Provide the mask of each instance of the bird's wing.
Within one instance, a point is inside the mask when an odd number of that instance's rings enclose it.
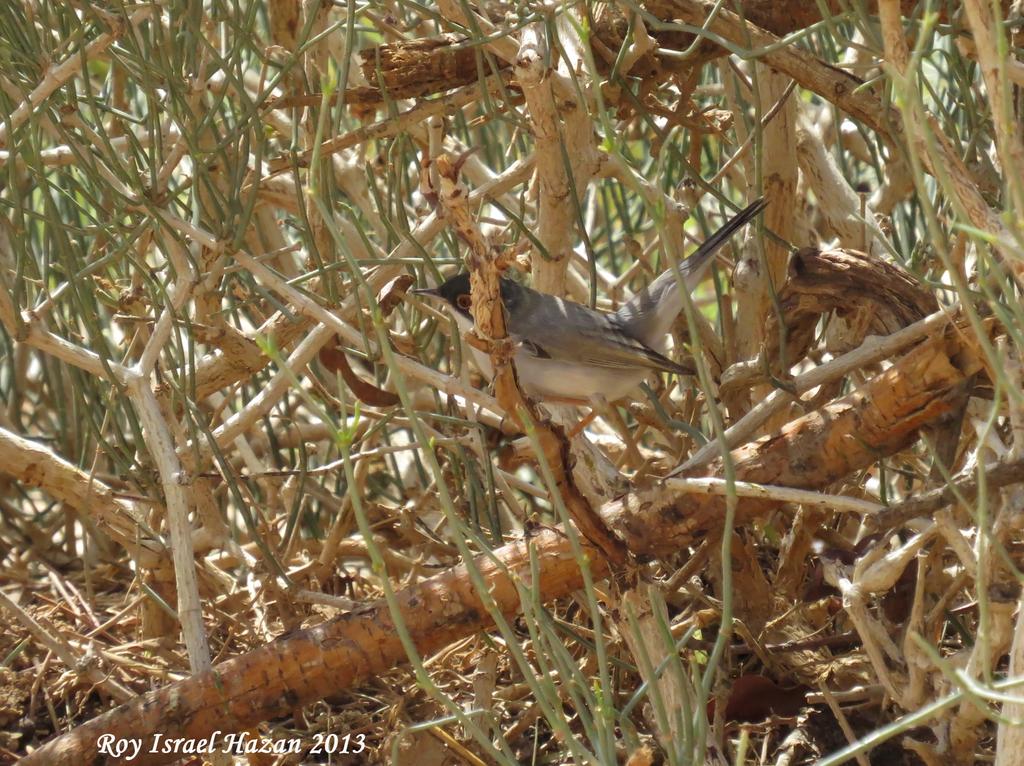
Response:
[[[534,293],[531,302],[535,304],[518,311],[516,321],[510,321],[508,329],[513,338],[522,344],[521,351],[537,358],[545,358],[615,369],[632,370],[643,368],[685,374],[693,374],[693,369],[676,363],[623,331],[613,316],[594,311],[573,302]]]

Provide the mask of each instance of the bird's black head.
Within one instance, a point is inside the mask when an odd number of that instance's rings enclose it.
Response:
[[[468,272],[462,272],[450,278],[436,288],[417,289],[412,291],[417,294],[427,295],[442,299],[456,311],[470,319],[472,303],[470,285],[470,276]],[[501,278],[500,283],[502,301],[507,309],[516,299],[516,293],[518,285],[509,279]]]
[[[448,279],[436,289],[436,295],[444,300],[456,310],[468,317],[470,313],[472,303],[471,299],[470,276],[468,272],[462,272]]]

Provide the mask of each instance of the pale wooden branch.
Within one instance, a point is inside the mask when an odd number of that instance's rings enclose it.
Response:
[[[994,236],[997,248],[1018,273],[1024,273],[1024,261],[1019,258],[1010,244],[1011,238],[997,215],[984,200],[975,181],[966,167],[959,152],[942,130],[933,116],[917,109],[914,104],[906,104],[901,110],[904,122],[903,139],[913,148],[913,155],[919,158],[925,171],[937,178],[948,181],[949,189],[965,212],[972,225]],[[900,7],[897,0],[879,0],[879,17],[882,28],[887,68],[897,87],[905,87],[909,64],[909,53],[903,32]],[[927,141],[928,134],[934,139],[934,151]]]
[[[38,155],[38,159],[44,166],[52,168],[70,166],[80,161],[72,145],[62,144],[41,150]],[[122,135],[110,138],[110,148],[116,153],[124,152],[134,145],[144,148],[150,148],[157,137],[146,131],[130,137]],[[20,153],[6,150],[0,150],[0,168],[13,161],[16,168],[21,172],[25,167],[24,159]],[[164,130],[158,139],[168,145],[175,146],[181,139],[180,131],[175,127],[171,126]]]
[[[979,630],[978,639],[972,646],[966,665],[960,672],[959,681],[967,685],[982,679],[983,673],[991,671],[1011,647],[1014,636],[1013,613],[1017,606],[1017,598],[1008,599],[996,593],[988,593],[987,620],[984,632]],[[982,736],[982,725],[988,716],[987,710],[974,699],[968,699],[961,702],[955,709],[949,722],[950,762],[958,766],[972,766],[977,762],[976,757],[977,746]]]
[[[187,480],[178,457],[168,423],[164,419],[147,377],[136,376],[128,382],[127,391],[140,420],[146,440],[145,447],[152,457],[158,470],[164,495],[178,597],[177,614],[193,672],[203,672],[211,666],[210,651],[203,622],[202,605],[198,587],[189,512],[191,505],[191,491],[186,488]]]
[[[672,744],[681,744],[684,740],[681,717],[691,707],[694,690],[685,688],[686,678],[672,672],[657,672],[658,668],[677,651],[673,643],[658,627],[669,624],[670,620],[664,609],[664,603],[660,601],[661,614],[654,614],[657,607],[649,592],[652,585],[642,582],[620,593],[609,616],[628,648],[641,678],[651,689],[652,706],[655,698],[659,700],[666,719],[654,712],[651,716],[659,737]]]
[[[113,360],[102,360],[96,353],[72,343],[48,330],[40,318],[31,312],[19,313],[11,300],[7,288],[0,291],[0,320],[15,341],[28,345],[52,356],[72,366],[83,370],[100,379],[125,384],[133,374],[126,368]]]
[[[149,384],[149,376],[111,361],[104,364],[96,354],[76,346],[48,331],[30,314],[23,315],[24,322],[19,329],[15,321],[15,308],[6,291],[0,291],[0,318],[13,336],[42,351],[81,368],[103,380],[109,380],[111,373],[125,387],[147,435],[146,446],[159,470],[167,505],[169,530],[177,580],[179,616],[185,641],[194,670],[209,667],[209,651],[202,622],[201,602],[195,576],[191,534],[188,522],[188,500],[184,485],[184,478],[171,435]]]
[[[150,568],[166,550],[163,540],[154,538],[145,523],[143,516],[129,503],[118,498],[108,486],[56,454],[44,446],[0,427],[0,469],[28,487],[38,487],[48,494],[75,509],[128,551],[141,567]]]
[[[882,504],[850,497],[774,485],[767,485],[740,481],[734,482],[731,490],[729,484],[725,479],[714,477],[702,477],[704,478],[670,479],[665,483],[669,489],[685,493],[704,494],[725,496],[734,491],[737,497],[757,498],[773,500],[778,502],[816,506],[833,510],[858,513],[867,515],[878,514],[886,508]]]
[[[894,143],[894,131],[898,126],[891,124],[893,113],[885,108],[873,92],[863,87],[864,83],[856,76],[827,65],[806,51],[795,46],[782,46],[764,53],[760,58],[764,63],[796,80],[800,85],[818,94],[872,129],[890,143]],[[774,46],[780,41],[777,36],[743,20],[729,9],[721,8],[709,26],[709,31],[741,48],[756,50]],[[667,0],[658,4],[661,9],[695,26],[702,26],[715,4],[704,0]]]
[[[271,411],[292,386],[294,380],[324,345],[334,337],[335,331],[323,325],[316,325],[303,339],[285,361],[285,369],[279,370],[254,398],[247,402],[243,408],[229,417],[213,431],[213,439],[219,448],[223,449],[237,437],[247,432],[254,423]]]
[[[575,208],[583,201],[573,198],[573,187],[580,199],[598,167],[598,156],[594,140],[594,128],[587,108],[573,91],[564,71],[564,61],[550,69],[547,62],[549,54],[545,25],[538,23],[527,26],[523,31],[515,63],[516,78],[525,95],[535,143],[538,203],[538,238],[546,252],[533,257],[533,286],[538,290],[558,295],[564,295],[566,275],[576,224]]]
[[[995,766],[1013,766],[1024,748],[1024,700],[1018,696],[1005,700],[1002,707],[1002,714],[998,724]],[[1010,652],[1008,678],[1018,678],[1024,676],[1024,594],[1017,603],[1017,612]]]
[[[775,104],[783,103],[776,117],[761,128],[763,139],[761,155],[763,190],[768,204],[764,214],[766,228],[775,233],[786,243],[794,239],[796,210],[795,200],[798,170],[795,133],[797,110],[793,98],[784,96],[790,91],[788,78],[763,67],[758,72],[760,87],[755,95],[763,112],[770,112]],[[787,246],[767,237],[762,244],[746,248],[738,260],[733,276],[737,305],[735,359],[752,359],[763,342],[767,318],[773,310],[773,296],[785,281],[789,250]],[[750,391],[757,399],[758,392]]]
[[[955,316],[955,309],[938,311],[887,336],[871,336],[855,349],[792,379],[784,390],[775,390],[729,427],[723,435],[725,443],[730,449],[746,441],[775,413],[792,401],[794,396],[800,396],[815,388],[842,377],[853,371],[880,361],[942,328]],[[763,366],[755,362],[742,364],[728,370],[722,381],[722,388],[746,385],[763,371]],[[720,440],[711,440],[696,452],[679,468],[669,475],[701,466],[721,454]]]
[[[1002,53],[1008,42],[999,38],[1006,32],[997,26],[993,11],[993,3],[982,0],[965,0],[964,6],[977,54],[978,63],[988,96],[986,101],[990,108],[996,146],[1009,197],[1012,201],[1011,209],[1019,211],[1024,210],[1024,139],[1020,131],[1019,115],[1015,115],[1013,88],[1007,81],[1007,76],[1020,68],[1020,64]]]
[[[169,305],[164,308],[153,329],[151,335],[135,368],[138,374],[147,378],[153,373],[161,353],[170,337],[176,313],[181,309],[190,298],[196,278],[194,270],[180,243],[172,237],[164,237],[163,247],[175,272],[175,280],[168,292]]]
[[[445,17],[461,25],[479,29],[489,37],[486,46],[504,60],[514,64],[516,79],[526,98],[535,141],[536,168],[539,191],[538,236],[548,255],[533,258],[534,288],[562,296],[565,291],[566,271],[571,253],[571,234],[575,229],[575,202],[571,197],[570,172],[578,194],[582,194],[597,170],[598,159],[592,123],[586,103],[581,103],[565,72],[565,62],[560,62],[553,70],[547,67],[547,44],[544,25],[538,23],[524,27],[518,46],[504,35],[495,34],[495,27],[479,14],[466,15],[466,7],[456,0],[440,0],[438,7]],[[558,23],[558,35],[571,37],[575,34],[567,25]],[[576,49],[571,39],[562,42],[567,49]]]
[[[1006,59],[1001,63],[1005,68],[1007,77],[1016,85],[1024,87],[1024,63],[1013,59]],[[962,54],[970,58],[974,59],[978,58],[977,46],[974,39],[965,36],[961,36],[956,39],[957,46]]]
[[[12,113],[8,121],[0,122],[0,145],[6,144],[8,132],[16,130],[31,116],[33,112],[59,88],[78,73],[89,61],[97,59],[127,30],[152,16],[158,8],[150,5],[138,9],[126,20],[109,15],[106,16],[112,23],[112,30],[102,34],[86,46],[84,51],[72,53],[60,62],[48,68],[39,84]]]
[[[797,141],[797,156],[801,171],[814,193],[817,205],[825,220],[827,229],[837,237],[841,247],[863,251],[880,258],[887,250],[874,223],[871,207],[866,205],[863,214],[868,223],[861,222],[861,200],[839,170],[833,157],[825,148],[824,142],[818,132],[810,123],[804,106],[804,118],[798,122],[796,131]]]

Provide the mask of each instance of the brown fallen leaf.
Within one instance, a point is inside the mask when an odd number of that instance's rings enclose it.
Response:
[[[403,274],[396,277],[390,281],[383,287],[378,296],[378,304],[381,311],[382,317],[386,318],[392,313],[394,309],[404,298],[409,287],[414,283],[415,279],[411,275]]]
[[[396,406],[399,402],[399,398],[396,394],[383,390],[359,377],[352,369],[344,352],[336,341],[332,346],[326,346],[319,351],[318,358],[325,368],[332,372],[339,373],[355,396],[363,403],[371,406],[384,407]]]

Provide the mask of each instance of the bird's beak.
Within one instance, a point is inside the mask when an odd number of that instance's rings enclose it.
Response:
[[[407,291],[410,293],[439,299],[440,295],[437,288],[417,288]]]

